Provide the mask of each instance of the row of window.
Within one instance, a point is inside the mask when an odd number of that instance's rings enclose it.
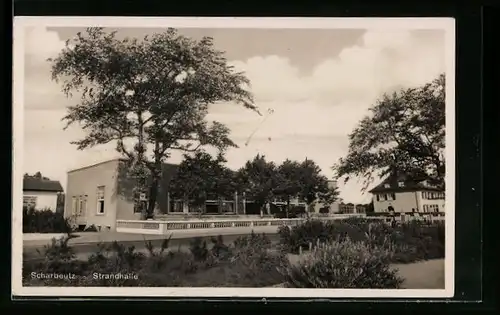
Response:
[[[423,211],[424,213],[435,212],[439,212],[439,205],[435,204],[430,204],[432,205],[423,205]]]
[[[23,207],[30,208],[36,208],[37,200],[37,196],[23,196]]]
[[[394,193],[386,193],[384,194],[377,194],[376,196],[376,200],[379,201],[392,201],[396,200],[396,194]]]
[[[72,196],[72,207],[71,212],[73,216],[85,216],[87,212],[88,204],[88,195],[81,195],[79,196]],[[105,187],[100,185],[97,189],[97,194],[96,214],[105,214]]]
[[[431,192],[426,191],[422,192],[422,199],[430,200],[445,199],[445,193],[443,192]]]
[[[425,191],[423,192],[422,193],[422,199],[428,200],[432,200],[445,199],[445,195],[444,192],[431,192]],[[383,194],[377,194],[376,196],[376,200],[379,201],[392,201],[396,200],[396,194],[394,193],[385,193]]]

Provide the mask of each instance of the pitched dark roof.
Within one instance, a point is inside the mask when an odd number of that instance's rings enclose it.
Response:
[[[368,192],[373,193],[396,192],[403,192],[426,191],[443,191],[443,189],[433,185],[429,184],[426,180],[414,179],[411,178],[406,175],[391,175]],[[401,188],[400,183],[404,183]]]
[[[35,191],[58,192],[63,192],[63,189],[59,181],[56,181],[43,179],[31,177],[24,177],[23,180],[23,191]]]

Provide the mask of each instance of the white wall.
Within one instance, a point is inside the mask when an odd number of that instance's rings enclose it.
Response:
[[[56,213],[57,207],[57,193],[55,192],[30,191],[23,191],[23,196],[31,196],[36,197],[36,204],[35,209],[39,210],[49,209]]]
[[[445,199],[424,199],[423,196],[423,192],[418,192],[419,206],[419,212],[425,212],[424,205],[429,205],[427,206],[433,205],[437,205],[439,210],[439,212],[445,212]],[[433,212],[428,210],[427,212]],[[427,209],[429,209],[428,206]]]
[[[400,192],[395,194],[395,200],[387,200],[387,201],[382,198],[378,201],[375,194],[373,199],[374,205],[374,212],[387,212],[389,205],[393,207],[395,212],[404,212],[411,213],[413,208],[416,210],[420,208],[417,203],[418,203],[416,192]],[[390,195],[390,193],[387,194]]]

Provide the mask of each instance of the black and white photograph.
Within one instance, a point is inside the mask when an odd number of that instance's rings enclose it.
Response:
[[[18,17],[14,18],[13,125],[12,293],[17,296],[254,297],[374,297],[452,297],[454,293],[455,103],[455,24],[452,18],[274,18]]]

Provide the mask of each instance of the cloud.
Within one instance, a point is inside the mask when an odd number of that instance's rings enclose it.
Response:
[[[75,100],[67,99],[65,95],[61,92],[61,87],[51,79],[51,67],[47,59],[56,57],[65,46],[65,42],[60,39],[57,32],[47,30],[45,27],[27,27],[25,30],[25,44],[24,48],[25,62],[25,80],[24,107],[27,109],[62,109],[69,105],[75,104]]]
[[[252,90],[255,94],[257,102],[275,101],[300,102],[305,100],[330,105],[347,100],[356,101],[371,101],[381,93],[397,85],[412,86],[422,84],[436,77],[439,73],[444,71],[444,41],[430,42],[425,38],[414,35],[410,32],[402,30],[390,32],[384,31],[369,31],[364,34],[359,45],[343,49],[338,56],[334,56],[317,64],[310,75],[301,76],[297,68],[292,65],[286,57],[272,56],[251,58],[245,62],[237,61],[232,63],[235,69],[245,72],[252,82]]]
[[[288,158],[301,160],[307,157],[316,161],[327,176],[332,177],[331,166],[347,152],[348,141],[347,136],[381,94],[396,88],[416,86],[431,80],[444,70],[444,33],[430,36],[421,36],[413,32],[395,30],[391,32],[366,32],[357,45],[344,48],[339,54],[317,62],[309,72],[294,66],[286,56],[257,56],[244,60],[234,60],[230,63],[239,71],[244,71],[251,81],[251,90],[261,111],[273,109],[274,113],[263,117],[234,104],[216,104],[211,107],[209,118],[226,124],[232,131],[232,137],[241,148],[228,151],[228,165],[233,168],[238,168],[258,153],[278,162]],[[83,136],[82,131],[75,127],[63,132],[60,119],[65,113],[65,107],[75,101],[66,99],[60,91],[60,87],[50,80],[50,66],[45,60],[56,55],[65,45],[56,33],[43,28],[34,28],[27,31],[26,41],[25,112],[25,167],[27,172],[40,171],[65,183],[67,170],[117,156],[112,145],[101,146],[86,152],[77,151],[69,142]],[[360,194],[360,184],[353,182],[346,185],[339,183],[342,192],[341,197],[350,202],[369,201],[369,196]],[[181,162],[181,153],[174,153],[171,162]]]
[[[43,61],[56,55],[65,47],[65,42],[60,39],[58,33],[54,31],[50,31],[45,27],[26,27],[25,32],[25,54],[33,58],[38,60]]]

